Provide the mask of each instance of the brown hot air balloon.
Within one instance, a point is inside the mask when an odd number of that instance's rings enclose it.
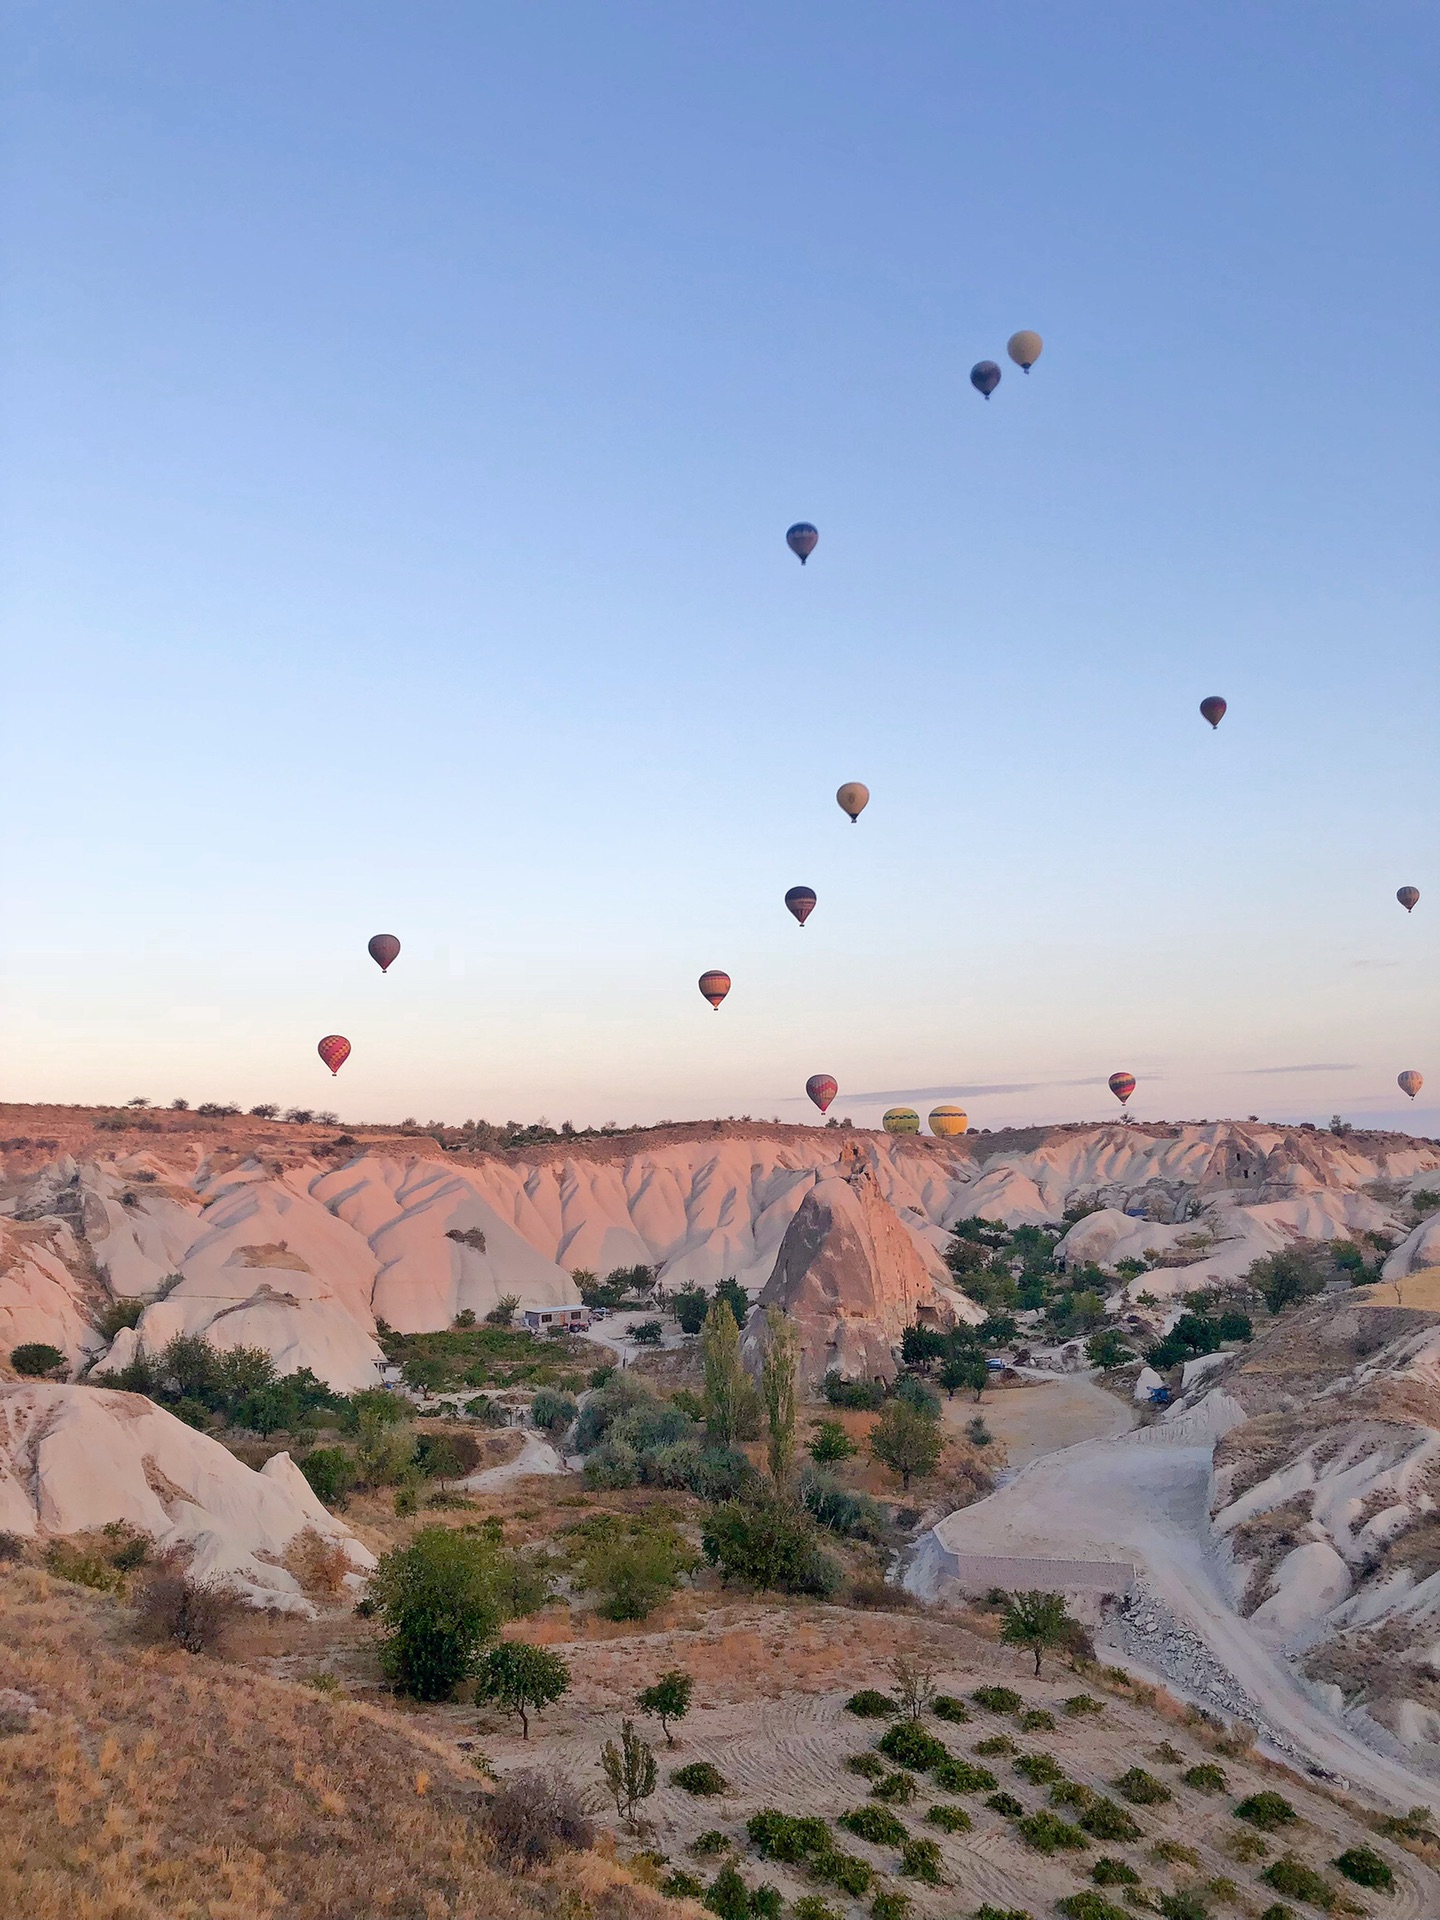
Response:
[[[1202,700],[1199,709],[1202,715],[1211,724],[1212,730],[1216,729],[1227,710],[1227,701],[1218,695],[1211,695]]]
[[[815,1074],[806,1081],[806,1094],[822,1113],[826,1111],[838,1092],[838,1084],[832,1076],[825,1074]]]
[[[802,928],[815,906],[818,899],[812,888],[802,886],[794,886],[787,891],[784,898],[784,903]]]
[[[1409,1098],[1413,1102],[1423,1085],[1423,1076],[1418,1070],[1403,1070],[1397,1077],[1397,1083],[1401,1089]]]
[[[1419,889],[1413,886],[1406,885],[1397,890],[1396,898],[1409,914],[1420,899]]]
[[[857,823],[859,814],[867,806],[870,796],[868,788],[862,783],[850,782],[842,785],[838,790],[836,796],[837,802],[848,815],[852,824]]]
[[[710,969],[701,975],[698,984],[703,997],[709,1001],[713,1009],[717,1011],[731,988],[731,977],[720,969]]]
[[[1137,1084],[1134,1076],[1128,1072],[1118,1071],[1110,1075],[1108,1081],[1109,1089],[1124,1107],[1133,1093]]]
[[[367,950],[372,958],[385,974],[389,967],[399,955],[401,944],[393,934],[377,934],[369,940]]]
[[[1027,375],[1044,350],[1041,336],[1032,330],[1020,330],[1011,336],[1007,343],[1007,354]]]
[[[336,1034],[324,1036],[317,1044],[317,1053],[327,1067],[335,1076],[351,1054],[351,1044],[346,1037]]]

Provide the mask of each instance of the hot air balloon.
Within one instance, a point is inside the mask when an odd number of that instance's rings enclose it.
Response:
[[[1397,1083],[1401,1089],[1409,1098],[1413,1102],[1423,1085],[1423,1076],[1418,1070],[1404,1070],[1397,1077]]]
[[[1398,889],[1396,897],[1399,903],[1406,909],[1407,913],[1411,912],[1420,898],[1419,888],[1407,885]]]
[[[372,958],[380,967],[383,973],[387,973],[389,967],[399,955],[401,944],[396,936],[389,934],[377,934],[370,939],[367,950]]]
[[[994,361],[985,360],[976,364],[972,369],[970,375],[971,384],[988,400],[991,394],[1001,381],[1001,369]]]
[[[868,788],[864,784],[857,782],[844,783],[837,791],[836,796],[837,803],[848,815],[853,825],[857,822],[859,814],[867,806],[870,796]]]
[[[929,1115],[930,1132],[937,1137],[954,1137],[964,1134],[968,1128],[968,1116],[961,1107],[951,1104],[943,1104],[933,1108]]]
[[[920,1127],[919,1115],[915,1110],[907,1107],[898,1107],[886,1110],[882,1122],[884,1130],[891,1134],[918,1134]]]
[[[794,886],[785,893],[785,904],[802,928],[815,906],[817,897],[812,888],[804,886]]]
[[[1109,1089],[1124,1107],[1133,1093],[1137,1084],[1134,1076],[1127,1072],[1120,1071],[1110,1074],[1108,1082]]]
[[[1215,730],[1227,711],[1227,703],[1224,698],[1212,694],[1201,701],[1199,711]]]
[[[822,1114],[826,1111],[838,1092],[838,1084],[832,1076],[825,1074],[815,1074],[806,1081],[806,1093]]]
[[[335,1076],[351,1054],[351,1044],[347,1038],[337,1034],[324,1036],[317,1044],[317,1053],[327,1067]]]
[[[701,975],[698,984],[703,997],[709,1001],[713,1009],[718,1011],[720,1005],[730,990],[732,982],[727,973],[717,969],[710,969]]]
[[[810,523],[801,522],[793,524],[788,530],[786,536],[787,545],[798,557],[803,567],[818,542],[818,530]]]
[[[1027,374],[1043,352],[1043,342],[1039,334],[1031,330],[1021,330],[1012,335],[1007,342],[1007,355]]]

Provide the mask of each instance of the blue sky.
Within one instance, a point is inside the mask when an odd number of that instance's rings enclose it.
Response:
[[[4,700],[0,721],[0,1098],[333,1102],[348,1117],[636,1119],[747,1112],[801,1118],[806,1075],[831,1071],[857,1119],[905,1089],[968,1089],[976,1125],[1105,1113],[1109,1070],[1136,1072],[1142,1117],[1351,1117],[1439,1132],[1436,590],[1437,16],[1419,4],[967,9],[946,5],[256,5],[229,9],[6,6],[3,114]],[[966,375],[1021,326],[1045,335],[1043,360],[982,402]],[[355,1053],[333,1084],[313,1044],[338,1029]],[[736,980],[719,1016],[695,991],[707,965]],[[822,535],[803,572],[782,537],[802,517]],[[853,829],[832,797],[851,778],[875,796]],[[803,933],[780,905],[797,881],[821,896]],[[379,929],[405,942],[386,979],[363,952]],[[1393,1085],[1405,1066],[1432,1079],[1413,1111]],[[1231,702],[1218,734],[1195,711],[1211,691]]]

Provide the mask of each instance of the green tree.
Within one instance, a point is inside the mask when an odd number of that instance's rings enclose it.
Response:
[[[443,1527],[426,1527],[407,1546],[394,1548],[382,1558],[370,1582],[369,1599],[383,1624],[382,1665],[398,1690],[423,1700],[445,1700],[474,1670],[481,1646],[498,1631],[503,1609],[495,1591],[498,1553],[492,1542]]]
[[[1086,1354],[1091,1365],[1104,1370],[1109,1370],[1121,1367],[1134,1359],[1133,1351],[1125,1345],[1123,1338],[1115,1328],[1107,1328],[1091,1336],[1087,1343]]]
[[[538,1712],[560,1698],[570,1687],[570,1671],[564,1659],[553,1651],[521,1641],[505,1641],[490,1651],[480,1665],[476,1696],[494,1701],[504,1710],[521,1718],[522,1738],[528,1740],[529,1713]]]
[[[745,1372],[740,1355],[739,1327],[727,1301],[717,1298],[709,1309],[701,1336],[706,1422],[711,1436],[727,1446],[752,1435],[758,1420],[758,1397]]]
[[[674,1742],[669,1723],[682,1719],[688,1713],[693,1687],[693,1678],[681,1669],[666,1670],[655,1684],[640,1691],[636,1697],[636,1703],[643,1713],[656,1716],[660,1722],[667,1744],[673,1746]]]
[[[372,1405],[361,1410],[357,1423],[356,1463],[361,1481],[368,1486],[396,1485],[413,1462],[416,1450],[416,1439],[413,1427],[394,1425]]]
[[[51,1344],[40,1342],[28,1342],[18,1346],[10,1353],[11,1364],[17,1374],[34,1378],[42,1377],[68,1369],[65,1354]]]
[[[601,1766],[610,1792],[615,1801],[618,1816],[633,1821],[636,1805],[654,1792],[658,1777],[658,1770],[652,1750],[637,1733],[631,1720],[623,1719],[620,1745],[608,1740],[602,1749]]]
[[[773,1305],[765,1310],[765,1341],[762,1360],[761,1386],[768,1422],[767,1454],[770,1473],[777,1490],[785,1489],[793,1466],[796,1444],[796,1399],[797,1345],[793,1324]]]
[[[840,1422],[833,1420],[821,1420],[813,1423],[813,1436],[808,1448],[809,1456],[819,1465],[836,1464],[854,1456],[859,1450],[855,1442],[851,1440]]]
[[[692,1336],[701,1332],[710,1304],[708,1296],[697,1286],[691,1286],[674,1293],[669,1306],[683,1333]]]
[[[322,1447],[311,1449],[299,1462],[300,1470],[319,1499],[329,1508],[344,1508],[356,1479],[355,1465],[348,1451],[341,1447]]]
[[[908,1491],[913,1476],[926,1477],[935,1471],[943,1452],[943,1437],[938,1423],[905,1401],[893,1400],[886,1405],[870,1435],[869,1444],[872,1456],[900,1476],[903,1489]]]
[[[512,1324],[514,1316],[520,1305],[519,1297],[512,1294],[501,1295],[494,1308],[485,1314],[486,1324],[508,1329]]]
[[[947,1397],[953,1397],[955,1390],[968,1389],[973,1391],[978,1402],[988,1382],[988,1368],[984,1357],[977,1353],[956,1355],[944,1363],[939,1375],[940,1384],[946,1389]]]
[[[728,1304],[738,1326],[743,1329],[749,1314],[750,1305],[748,1292],[740,1286],[736,1277],[731,1274],[721,1281],[715,1291],[714,1299]]]
[[[783,1500],[771,1497],[754,1501],[731,1500],[714,1509],[702,1533],[702,1547],[707,1561],[720,1569],[725,1580],[736,1579],[756,1587],[829,1598],[842,1583],[839,1564],[819,1547],[813,1525],[804,1511]]]
[[[1252,1264],[1246,1276],[1247,1284],[1262,1295],[1270,1312],[1275,1314],[1322,1289],[1332,1271],[1330,1259],[1322,1249],[1301,1243],[1261,1259]]]
[[[1016,1592],[1003,1608],[1000,1638],[1007,1644],[1024,1647],[1034,1655],[1036,1677],[1040,1675],[1042,1657],[1045,1651],[1062,1647],[1070,1642],[1077,1624],[1069,1614],[1062,1595],[1035,1590]]]
[[[612,1526],[599,1531],[583,1545],[577,1564],[585,1586],[606,1595],[599,1612],[614,1620],[644,1619],[671,1595],[682,1576],[698,1565],[698,1556],[671,1523],[650,1521],[639,1531],[620,1531]]]

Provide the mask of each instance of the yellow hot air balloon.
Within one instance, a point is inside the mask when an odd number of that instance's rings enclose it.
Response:
[[[1040,335],[1032,330],[1021,330],[1012,335],[1007,342],[1007,352],[1012,361],[1028,373],[1043,351],[1043,343]]]
[[[968,1116],[961,1107],[951,1104],[943,1104],[933,1108],[929,1115],[929,1125],[932,1135],[946,1138],[962,1135],[968,1130]]]
[[[886,1111],[882,1123],[885,1130],[892,1134],[917,1134],[920,1129],[920,1120],[916,1110],[906,1107],[896,1107]]]
[[[836,796],[837,803],[849,815],[852,825],[856,822],[860,813],[867,806],[870,796],[868,788],[861,782],[850,782],[842,785],[838,790]]]

